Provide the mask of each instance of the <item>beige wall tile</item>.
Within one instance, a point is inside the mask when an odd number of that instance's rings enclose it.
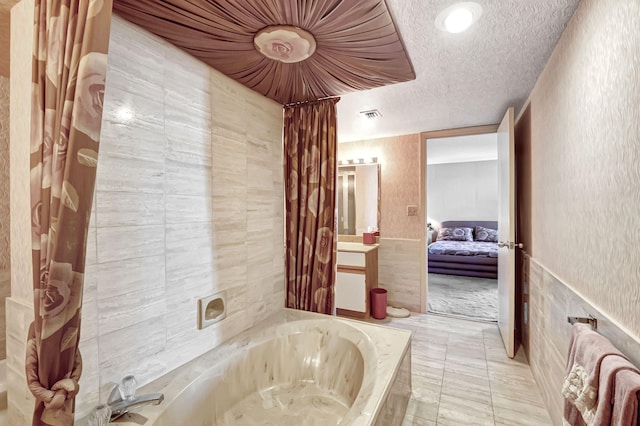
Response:
[[[152,225],[163,225],[165,221],[165,194],[137,192],[120,192],[100,191],[96,196],[96,201],[94,205],[94,210],[98,213],[96,223],[98,228]]]
[[[113,23],[103,127],[95,208],[97,265],[88,272],[95,275],[95,302],[88,293],[86,303],[96,305],[98,330],[97,341],[98,384],[92,383],[90,393],[78,396],[81,403],[87,405],[95,399],[95,388],[100,390],[100,400],[104,401],[113,383],[126,374],[135,374],[141,383],[145,383],[194,358],[283,306],[284,265],[274,261],[273,248],[280,249],[283,238],[282,179],[273,175],[282,173],[281,150],[282,113],[279,105],[243,88],[167,43],[148,34],[116,16]],[[223,290],[227,292],[228,318],[211,327],[197,331],[197,299]],[[131,54],[146,57],[140,64],[131,65]],[[129,108],[134,112],[124,122],[120,110]],[[236,126],[229,126],[231,116]]]
[[[165,239],[165,231],[164,226],[159,225],[143,226],[111,227],[97,228],[97,246],[98,262],[103,263],[136,258],[158,255],[164,253]],[[96,213],[100,216],[99,212]]]
[[[86,415],[97,405],[101,402],[99,398],[99,354],[97,337],[89,340],[82,340],[80,344],[80,350],[82,358],[82,375],[79,382],[80,388],[85,396],[76,406],[76,413],[80,416]],[[84,308],[82,322],[84,323]]]
[[[32,26],[34,5],[33,0],[23,0],[11,10],[12,21],[28,23],[24,25],[11,25],[11,75],[15,76],[10,81],[10,142],[10,178],[11,232],[10,236],[11,250],[12,297],[32,304],[32,284],[24,285],[25,282],[32,283],[31,253],[30,200],[23,195],[30,193],[29,161],[29,145],[20,142],[30,139],[31,107],[31,80],[27,78],[16,78],[20,76],[31,76],[33,36]]]
[[[378,258],[379,266],[379,287],[387,289],[388,293],[387,297],[389,305],[408,309],[413,312],[420,312],[421,308],[420,274],[421,262],[421,245],[419,240],[397,239],[383,237],[380,241]]]
[[[10,296],[6,301],[6,311],[8,320],[6,329],[7,371],[8,419],[10,425],[20,426],[31,422],[24,423],[24,419],[30,419],[35,401],[27,386],[25,373],[24,362],[26,351],[26,343],[29,326],[34,318],[32,303],[27,303]]]
[[[10,214],[8,201],[10,196],[10,146],[9,142],[10,126],[10,101],[9,90],[10,82],[8,78],[0,76],[0,200],[4,200],[0,204],[0,270],[9,269],[10,263]],[[3,326],[0,330],[4,329]]]

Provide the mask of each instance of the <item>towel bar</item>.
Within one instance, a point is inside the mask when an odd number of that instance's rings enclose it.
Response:
[[[590,317],[570,317],[572,316],[567,317],[567,321],[571,324],[578,323],[584,323],[589,324],[595,331],[597,328],[597,319],[590,315],[588,316]]]

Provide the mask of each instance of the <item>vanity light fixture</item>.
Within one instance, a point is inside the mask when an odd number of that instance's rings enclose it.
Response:
[[[368,164],[376,164],[377,162],[377,157],[372,157],[370,158],[361,158],[344,160],[340,160],[339,164],[342,165],[347,165]]]
[[[460,33],[466,30],[475,22],[479,19],[482,14],[482,9],[481,5],[475,2],[462,2],[450,6],[441,11],[436,18],[435,23],[436,27],[440,30],[454,34]]]

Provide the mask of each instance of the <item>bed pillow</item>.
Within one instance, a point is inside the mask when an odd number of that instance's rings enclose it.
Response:
[[[437,241],[473,241],[472,228],[464,227],[460,227],[450,228],[442,227],[438,232]]]
[[[487,228],[480,226],[475,226],[475,241],[486,242],[498,242],[498,231],[494,229]]]

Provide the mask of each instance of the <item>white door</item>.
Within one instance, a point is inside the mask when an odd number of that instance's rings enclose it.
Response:
[[[499,241],[498,262],[498,325],[507,354],[512,359],[515,354],[515,222],[515,170],[514,163],[515,159],[514,126],[514,110],[511,106],[507,111],[498,129],[497,135],[498,157],[498,225]]]

